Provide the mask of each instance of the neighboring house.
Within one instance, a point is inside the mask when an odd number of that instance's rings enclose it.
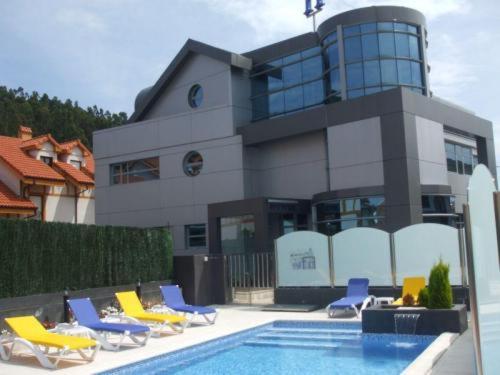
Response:
[[[329,235],[357,226],[380,228],[392,232],[409,225],[425,222],[462,225],[462,205],[466,202],[468,180],[476,163],[486,164],[496,176],[492,123],[462,108],[432,96],[427,55],[428,34],[425,17],[418,11],[402,7],[383,6],[357,9],[326,19],[315,32],[303,34],[241,55],[189,40],[153,86],[139,92],[129,124],[94,132],[94,152],[96,163],[96,224],[150,227],[168,226],[172,229],[175,254],[212,253],[229,254],[273,250],[273,239],[295,230],[310,229]]]
[[[0,217],[32,218],[47,221],[90,224],[95,224],[94,195],[94,162],[92,154],[79,140],[59,143],[49,134],[33,138],[31,128],[20,126],[17,138],[12,137],[0,136]]]

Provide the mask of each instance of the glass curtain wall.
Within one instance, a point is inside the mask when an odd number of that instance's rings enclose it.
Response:
[[[317,231],[326,235],[333,235],[344,230],[357,227],[377,227],[384,223],[384,207],[385,199],[381,196],[374,196],[370,197],[366,197],[343,199],[329,201],[316,204],[316,217]]]
[[[291,55],[282,57],[266,63],[255,66],[251,74],[252,92],[253,120],[257,120],[304,109],[322,103],[324,99],[323,64],[320,47],[314,47]]]
[[[375,93],[393,88],[397,86],[406,86],[418,93],[425,93],[423,74],[423,62],[420,47],[420,39],[419,30],[416,26],[403,23],[389,22],[378,22],[343,27],[343,36],[346,76],[347,98],[354,98]]]

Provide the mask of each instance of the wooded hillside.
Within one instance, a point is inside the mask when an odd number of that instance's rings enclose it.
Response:
[[[73,102],[69,99],[63,102],[56,97],[50,98],[47,94],[31,93],[25,92],[23,88],[9,89],[0,85],[0,135],[17,136],[18,125],[25,125],[32,128],[34,136],[49,133],[59,142],[78,138],[88,147],[92,150],[92,132],[120,125],[126,121],[127,115],[123,112],[113,114],[95,106],[84,109],[79,106],[77,101]]]

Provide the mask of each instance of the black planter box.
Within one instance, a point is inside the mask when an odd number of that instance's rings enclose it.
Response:
[[[396,308],[375,306],[362,311],[362,331],[365,333],[395,333],[395,325],[394,314],[419,314],[420,316],[417,322],[415,334],[422,335],[438,335],[445,332],[462,333],[468,328],[467,317],[467,310],[465,305],[455,305],[450,309],[437,309],[433,310],[429,309],[400,309]]]

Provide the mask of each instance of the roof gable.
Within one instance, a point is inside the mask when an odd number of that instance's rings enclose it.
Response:
[[[155,84],[149,89],[141,91],[137,98],[135,111],[130,117],[128,122],[133,122],[140,121],[155,102],[169,83],[171,82],[190,54],[201,54],[235,67],[243,69],[251,69],[252,65],[252,60],[246,57],[224,50],[194,40],[189,39],[185,44],[166,69]]]

